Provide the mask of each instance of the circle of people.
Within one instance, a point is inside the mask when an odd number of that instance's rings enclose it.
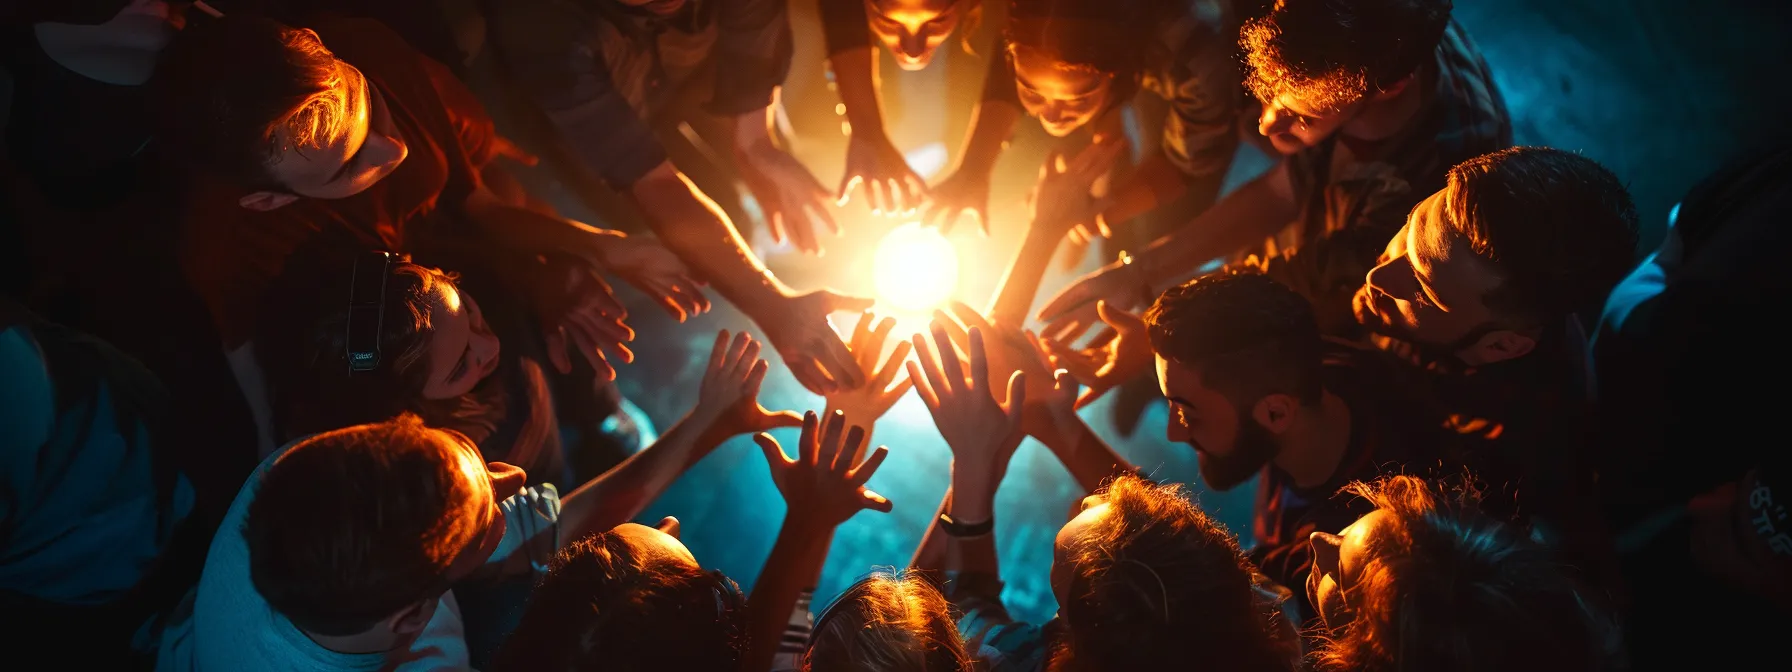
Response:
[[[1675,319],[1655,304],[1719,212],[1689,196],[1663,252],[1637,265],[1638,215],[1622,179],[1584,155],[1513,144],[1510,118],[1489,69],[1444,0],[819,0],[830,78],[848,127],[844,177],[830,190],[789,153],[775,109],[794,54],[786,0],[512,0],[456,3],[92,1],[7,7],[13,98],[6,136],[7,230],[22,241],[0,315],[6,487],[0,575],[10,608],[33,614],[8,636],[36,647],[74,627],[106,669],[215,670],[1295,670],[1608,670],[1658,663],[1659,636],[1700,618],[1639,587],[1639,558],[1681,557],[1711,602],[1783,625],[1792,599],[1792,540],[1784,532],[1784,470],[1763,453],[1714,459],[1706,479],[1677,480],[1666,449],[1605,456],[1600,409],[1660,393],[1632,371],[1675,355],[1637,337],[1638,324]],[[987,307],[952,303],[909,340],[866,299],[784,285],[735,229],[749,193],[775,242],[817,254],[847,201],[947,229],[967,220],[988,234],[991,171],[1018,124],[1036,118],[1054,144],[1028,200],[1025,236]],[[864,486],[890,453],[870,441],[878,418],[913,388],[952,454],[948,491],[906,570],[874,570],[812,615],[814,589],[839,524],[892,503]],[[736,435],[752,435],[788,508],[751,599],[678,541],[679,522],[630,523],[685,470]],[[682,322],[721,296],[764,335],[717,333],[693,408],[643,447],[612,381],[636,334],[608,282],[629,283]],[[1004,608],[994,503],[1011,457],[1027,436],[1042,442],[1088,495],[1051,542],[1054,619],[1026,624]],[[885,133],[876,70],[881,48],[905,71],[927,68],[958,37],[991,57],[958,165],[930,186]],[[1077,412],[1109,392],[1152,377],[1168,405],[1167,438],[1194,450],[1206,488],[1258,487],[1248,550],[1174,483],[1158,483],[1105,442]],[[1030,311],[1055,250],[1124,238],[1140,243]],[[767,345],[826,408],[802,414],[760,406]],[[1221,196],[1219,185],[1245,143],[1277,158],[1272,169]],[[1123,110],[1149,96],[1165,110],[1156,143],[1123,133]],[[625,233],[563,218],[546,189],[565,190]],[[828,323],[839,312],[860,313],[846,339]],[[765,432],[801,427],[788,447]]]

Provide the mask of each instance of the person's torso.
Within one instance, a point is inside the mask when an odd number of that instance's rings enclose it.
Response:
[[[86,208],[114,204],[132,189],[138,169],[137,160],[151,139],[146,108],[147,87],[110,84],[81,75],[48,56],[30,24],[3,30],[5,66],[13,81],[12,108],[7,116],[5,137],[8,158],[30,176],[47,199],[61,207]]]

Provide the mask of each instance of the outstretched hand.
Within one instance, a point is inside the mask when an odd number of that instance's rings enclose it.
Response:
[[[572,355],[576,353],[586,359],[601,379],[614,380],[616,373],[608,357],[615,357],[623,363],[631,363],[635,357],[625,343],[634,340],[634,331],[625,324],[626,312],[595,268],[584,262],[566,262],[551,259],[545,263],[531,265],[528,274],[544,337],[544,343],[550,363],[561,375],[572,372]]]
[[[973,328],[968,332],[969,368],[968,376],[943,322],[950,322],[937,316],[931,327],[932,339],[940,354],[936,357],[923,336],[917,333],[913,338],[918,361],[908,363],[909,376],[953,454],[955,471],[975,473],[989,478],[990,483],[999,482],[1010,458],[1023,437],[1022,412],[1026,402],[1026,375],[1016,370],[1007,380],[1005,395],[991,388],[990,367],[981,330]]]
[[[841,389],[826,395],[827,408],[844,412],[854,428],[863,428],[869,435],[875,422],[885,414],[912,386],[912,381],[906,378],[890,387],[908,357],[913,344],[902,340],[880,366],[879,359],[887,339],[897,322],[892,318],[886,317],[881,320],[869,309],[862,313],[849,342],[848,347],[867,383],[856,387]]]
[[[910,216],[926,197],[927,186],[908,164],[905,156],[886,137],[865,135],[855,132],[850,136],[845,169],[836,196],[838,205],[844,206],[850,201],[855,190],[862,191],[873,214],[892,216]]]
[[[843,311],[864,311],[875,303],[870,299],[846,296],[825,289],[785,298],[772,314],[754,317],[756,322],[799,382],[811,392],[824,395],[864,385],[866,378],[853,354],[828,322],[830,314]]]
[[[1075,408],[1084,408],[1113,388],[1145,373],[1152,366],[1153,354],[1143,320],[1138,316],[1119,308],[1112,307],[1103,300],[1096,303],[1098,317],[1112,329],[1086,348],[1077,348],[1066,343],[1046,339],[1042,342],[1050,354],[1052,364],[1065,369],[1088,388],[1076,401]]]
[[[1088,328],[1101,321],[1098,304],[1105,301],[1112,308],[1130,310],[1149,301],[1154,292],[1140,267],[1124,254],[1121,260],[1083,276],[1054,295],[1038,313],[1037,319],[1047,324],[1039,333],[1046,338],[1063,343],[1073,342],[1084,334]]]
[[[599,257],[605,269],[626,281],[655,300],[669,314],[680,322],[709,310],[712,305],[702,291],[703,283],[695,278],[686,265],[672,252],[652,237],[614,234],[600,237]]]
[[[712,448],[733,435],[766,431],[774,428],[799,426],[803,420],[792,411],[771,412],[760,405],[757,398],[769,364],[759,357],[761,344],[744,332],[730,337],[730,332],[723,330],[718,333],[700,389],[699,400],[693,415],[706,422],[701,444]]]
[[[1049,226],[1067,233],[1075,229],[1081,229],[1080,240],[1086,242],[1097,227],[1106,234],[1106,224],[1100,220],[1100,213],[1106,206],[1105,199],[1097,199],[1091,193],[1097,181],[1109,172],[1127,145],[1126,141],[1114,139],[1097,140],[1072,157],[1063,152],[1054,152],[1046,159],[1029,200],[1033,226]]]
[[[820,232],[824,229],[837,237],[841,230],[832,213],[831,195],[800,161],[781,148],[762,143],[744,157],[742,164],[742,175],[765,214],[774,241],[781,244],[787,241],[803,253],[819,256],[824,252]]]
[[[968,216],[986,238],[989,233],[988,205],[990,186],[990,175],[986,171],[960,168],[931,189],[923,213],[923,222],[939,229],[942,234],[949,233],[961,217]]]
[[[864,431],[856,427],[846,431],[846,416],[837,410],[830,414],[824,428],[816,413],[810,411],[803,417],[796,459],[789,458],[777,441],[768,434],[760,433],[753,437],[764,453],[774,482],[787,503],[787,516],[800,519],[818,529],[833,529],[863,509],[890,512],[892,505],[889,500],[863,487],[888,455],[888,449],[880,446],[855,467],[856,455],[864,439]]]

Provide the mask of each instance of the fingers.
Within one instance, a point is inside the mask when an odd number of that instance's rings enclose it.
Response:
[[[865,439],[865,427],[853,425],[846,432],[845,438],[834,458],[831,468],[831,473],[840,478],[844,479],[848,477]]]
[[[944,312],[935,310],[933,324],[943,328],[948,336],[951,344],[968,355],[969,347],[969,335],[965,327]],[[941,357],[945,358],[945,352],[942,348]]]
[[[870,309],[861,312],[848,341],[848,347],[855,355],[859,357],[861,366],[864,364],[862,353],[867,347],[866,342],[870,335],[875,318]]]
[[[580,353],[590,363],[595,373],[605,380],[614,380],[615,372],[603,354],[602,349],[606,344],[593,338],[589,332],[580,328],[567,329],[567,334]],[[608,343],[609,347],[617,352],[625,362],[632,361],[632,352],[619,343]],[[568,372],[570,372],[570,362]]]
[[[776,472],[779,468],[795,463],[783,451],[779,443],[767,433],[762,432],[754,435],[753,440],[760,447],[768,465]]]
[[[828,416],[823,427],[822,436],[815,456],[815,460],[812,464],[822,469],[832,471],[839,455],[842,451],[842,439],[846,424],[843,411],[836,410]]]
[[[1075,311],[1088,305],[1093,297],[1093,276],[1085,276],[1057,293],[1035,316],[1041,322],[1052,323]]]
[[[890,211],[888,198],[883,180],[867,179],[864,183],[872,213],[880,216]]]
[[[986,353],[982,330],[974,327],[969,330],[969,341],[971,389],[980,390],[989,390],[988,358]]]
[[[892,503],[886,498],[870,490],[862,490],[864,504],[865,508],[883,513],[887,513],[891,511],[893,507]]]
[[[1021,420],[1021,416],[1026,402],[1026,375],[1020,371],[1015,371],[1008,380],[1007,401],[1005,408],[1010,428],[1018,427]]]
[[[724,329],[719,331],[712,347],[707,371],[714,372],[723,370],[723,365],[725,361],[731,339],[730,331]]]
[[[746,347],[734,364],[730,380],[743,381],[747,378],[753,368],[764,361],[759,357],[762,346],[760,342],[742,333],[746,338]]]
[[[816,358],[838,389],[852,389],[864,384],[864,376],[848,347],[837,338],[826,338],[821,345],[821,352],[817,354]]]
[[[784,221],[780,214],[776,212],[772,212],[766,219],[770,229],[770,234],[774,244],[782,245],[790,240],[784,226]]]
[[[905,380],[912,385],[916,392],[930,411],[936,410],[941,406],[937,395],[924,377],[917,362],[911,361],[906,364],[908,376]]]
[[[1099,300],[1096,305],[1097,314],[1101,320],[1119,332],[1128,332],[1135,331],[1144,327],[1144,323],[1141,317],[1130,312],[1110,306],[1106,300]]]
[[[912,343],[904,341],[899,343],[886,360],[882,367],[877,369],[877,372],[870,383],[871,388],[877,390],[886,390],[891,382],[902,367],[902,363],[907,359],[913,347]]]
[[[762,359],[757,359],[748,371],[742,384],[743,394],[756,398],[769,367],[769,363]]]
[[[827,292],[829,312],[852,311],[862,311],[871,309],[875,304],[875,298],[851,296],[831,292]]]
[[[849,202],[852,191],[863,184],[863,177],[856,173],[850,171],[844,175],[838,189],[835,200],[837,206],[844,206]]]
[[[889,389],[882,393],[878,398],[878,407],[886,410],[891,406],[914,385],[914,379],[905,377],[902,381],[897,384],[895,388]]]
[[[961,392],[966,389],[967,384],[961,361],[943,322],[951,321],[937,318],[932,322],[932,332],[940,358],[939,366],[942,373],[945,386],[942,394]],[[941,386],[935,382],[936,390]]]
[[[820,419],[817,413],[811,410],[805,413],[803,420],[801,433],[799,439],[799,447],[797,461],[803,464],[814,464],[821,439],[820,435]]]
[[[815,394],[822,395],[830,394],[836,390],[837,385],[818,361],[811,357],[802,357],[794,358],[786,357],[785,361],[792,374],[806,389]]]
[[[848,483],[853,486],[862,486],[870,479],[888,456],[889,450],[884,446],[877,446],[857,467],[852,469],[847,475]]]
[[[954,301],[949,304],[950,311],[956,316],[968,327],[979,328],[992,334],[996,331],[991,322],[983,315],[975,309],[961,301]]]
[[[868,372],[876,370],[877,358],[882,351],[884,344],[896,325],[896,319],[889,317],[885,317],[877,323],[864,345],[864,359],[861,367]]]
[[[766,426],[770,428],[801,427],[803,423],[803,417],[792,411],[780,411],[773,413],[767,413],[764,415]]]
[[[728,351],[724,357],[722,364],[723,370],[733,371],[738,365],[752,340],[750,335],[743,331],[734,335],[728,347]]]

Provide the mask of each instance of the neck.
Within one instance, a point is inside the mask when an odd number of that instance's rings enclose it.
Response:
[[[1421,111],[1426,96],[1424,82],[1430,66],[1422,67],[1400,91],[1389,98],[1371,101],[1352,119],[1341,127],[1340,132],[1353,138],[1369,141],[1383,140],[1395,136],[1408,127]]]
[[[365,654],[384,653],[397,647],[399,642],[396,634],[379,626],[362,632],[350,635],[340,636],[325,635],[301,629],[304,634],[315,643],[324,648],[333,652],[352,655]]]
[[[1330,391],[1325,391],[1317,408],[1303,408],[1301,416],[1293,427],[1279,436],[1279,449],[1273,464],[1291,477],[1299,488],[1309,488],[1324,484],[1334,476],[1348,448],[1352,424],[1349,406]]]

